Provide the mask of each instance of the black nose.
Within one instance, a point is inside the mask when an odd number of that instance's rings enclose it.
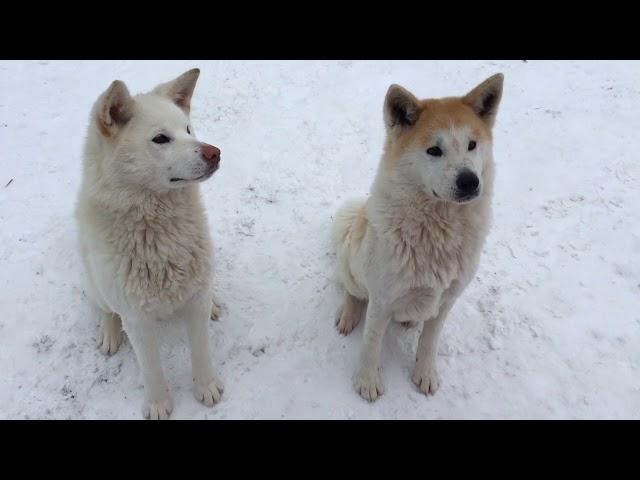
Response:
[[[456,181],[456,185],[460,193],[467,195],[474,193],[477,189],[479,185],[479,179],[477,175],[470,170],[464,168],[458,175]]]

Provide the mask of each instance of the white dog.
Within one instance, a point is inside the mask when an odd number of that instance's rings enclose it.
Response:
[[[366,316],[359,369],[355,377],[355,388],[366,400],[375,401],[384,391],[379,364],[383,337],[391,320],[407,324],[425,322],[419,342],[413,381],[424,394],[435,393],[439,385],[436,361],[438,338],[448,312],[475,274],[490,221],[490,206],[494,176],[492,149],[492,129],[502,94],[503,76],[497,73],[463,97],[420,100],[400,86],[392,85],[385,96],[384,115],[387,134],[385,148],[369,198],[365,201],[352,201],[338,212],[333,231],[337,252],[339,277],[345,290],[342,308],[338,315],[337,326],[341,333],[348,334],[359,323],[366,306]]]
[[[204,210],[200,198],[198,183],[210,178],[219,167],[220,149],[197,140],[189,116],[191,99],[200,71],[194,68],[172,81],[158,86],[152,92],[132,97],[123,82],[116,81],[100,96],[92,109],[84,153],[83,180],[76,211],[82,255],[88,278],[87,293],[102,313],[99,343],[104,353],[116,353],[121,341],[123,327],[135,351],[143,376],[145,391],[144,416],[153,419],[165,419],[171,414],[172,404],[161,364],[155,326],[157,321],[175,318],[187,323],[196,398],[210,407],[220,400],[223,388],[213,368],[210,356],[207,323],[212,313],[212,246]]]

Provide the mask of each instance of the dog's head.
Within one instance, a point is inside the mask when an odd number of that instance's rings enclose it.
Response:
[[[189,117],[191,100],[200,69],[192,69],[172,81],[159,85],[149,93],[131,96],[125,84],[117,79],[99,98],[93,108],[92,119],[105,147],[111,149],[112,155],[108,155],[103,166],[107,173],[118,182],[147,188],[152,190],[163,191],[206,180],[219,168],[220,151],[217,147],[198,141]]]
[[[387,131],[387,154],[384,159],[389,172],[399,184],[419,186],[429,197],[449,202],[468,203],[479,197],[483,188],[483,173],[485,165],[492,160],[492,129],[502,94],[503,74],[496,74],[483,82],[463,97],[420,100],[401,86],[392,85],[387,92],[384,108],[384,118]]]

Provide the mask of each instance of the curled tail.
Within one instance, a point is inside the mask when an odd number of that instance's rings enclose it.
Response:
[[[357,224],[356,220],[362,215],[362,210],[364,206],[364,200],[360,199],[354,199],[346,202],[336,213],[332,228],[332,238],[335,247],[338,251],[347,246],[346,243],[352,231]]]
[[[360,263],[358,259],[363,240],[366,234],[368,222],[366,213],[364,200],[351,200],[344,204],[336,213],[332,230],[332,236],[336,251],[337,265],[337,274],[341,284],[350,295],[358,299],[367,299],[367,291],[356,277],[355,271],[361,270],[356,266]]]

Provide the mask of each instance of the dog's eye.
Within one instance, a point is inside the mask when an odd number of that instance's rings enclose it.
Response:
[[[443,155],[443,152],[440,147],[435,146],[427,149],[427,154],[438,157]]]
[[[472,141],[469,142],[468,146],[468,150],[471,151],[475,149],[476,147],[476,142],[472,140]]]
[[[190,134],[191,134],[191,132],[189,126],[187,126],[187,133]]]
[[[159,134],[152,139],[153,142],[159,144],[169,143],[171,140],[169,137],[163,134]]]

